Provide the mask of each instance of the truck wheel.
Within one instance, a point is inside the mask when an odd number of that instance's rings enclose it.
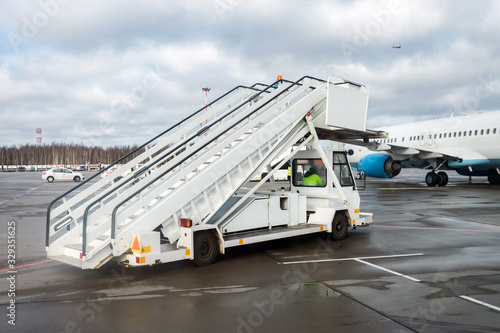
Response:
[[[194,263],[198,266],[206,266],[212,264],[216,257],[219,251],[219,246],[218,241],[216,237],[212,232],[208,231],[202,231],[195,234],[194,245]]]
[[[344,213],[336,213],[334,217],[334,219],[332,223],[332,228],[331,239],[335,241],[338,241],[344,239],[347,233],[348,223],[347,224],[347,219]]]

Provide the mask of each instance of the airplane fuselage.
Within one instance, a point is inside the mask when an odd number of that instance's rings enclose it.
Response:
[[[495,111],[463,116],[424,121],[399,125],[389,126],[377,129],[388,133],[388,137],[384,139],[377,139],[368,145],[368,149],[364,148],[349,146],[354,152],[352,158],[355,164],[368,154],[378,153],[390,155],[394,161],[399,161],[403,167],[415,167],[424,168],[428,167],[434,170],[452,169],[463,175],[488,176],[496,171],[497,175],[500,167],[500,111]]]

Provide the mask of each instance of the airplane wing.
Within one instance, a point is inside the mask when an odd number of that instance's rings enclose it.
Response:
[[[464,161],[468,161],[463,164],[472,165],[475,163],[471,161],[481,161],[482,164],[487,158],[483,155],[470,149],[462,147],[442,147],[437,150],[431,150],[424,147],[419,148],[407,147],[390,143],[365,142],[358,140],[342,140],[346,143],[365,147],[374,152],[383,152],[390,155],[395,160],[400,160],[402,161],[414,158],[421,160],[427,160],[444,159],[450,161],[456,161],[456,163],[461,163]]]

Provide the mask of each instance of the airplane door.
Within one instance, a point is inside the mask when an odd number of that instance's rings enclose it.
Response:
[[[426,133],[424,132],[420,134],[419,137],[419,142],[420,146],[424,146],[426,142]]]

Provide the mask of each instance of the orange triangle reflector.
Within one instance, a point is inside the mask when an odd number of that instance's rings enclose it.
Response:
[[[141,248],[138,235],[135,235],[131,246],[131,250],[136,253],[140,253],[142,252],[142,248]]]

